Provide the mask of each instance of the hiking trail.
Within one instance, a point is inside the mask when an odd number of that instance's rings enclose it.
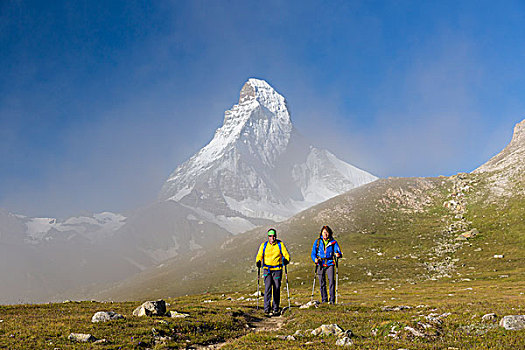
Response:
[[[220,349],[224,346],[232,343],[244,337],[249,334],[253,333],[264,332],[272,332],[280,330],[287,320],[287,318],[283,316],[267,317],[256,318],[251,316],[252,321],[248,323],[251,331],[244,335],[234,338],[228,340],[224,342],[217,343],[208,345],[198,345],[192,348],[198,350],[213,350]]]

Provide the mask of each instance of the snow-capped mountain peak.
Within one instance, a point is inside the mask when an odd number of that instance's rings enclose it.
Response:
[[[216,131],[213,139],[205,147],[174,171],[164,185],[159,196],[160,200],[173,200],[213,219],[215,223],[233,233],[252,227],[261,219],[282,220],[307,207],[318,203],[350,189],[375,180],[374,176],[339,160],[332,154],[309,145],[293,127],[285,98],[265,81],[251,78],[242,86],[238,104],[226,111],[223,125]],[[232,222],[241,228],[232,230]]]

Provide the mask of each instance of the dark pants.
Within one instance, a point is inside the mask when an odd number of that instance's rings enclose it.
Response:
[[[274,270],[264,269],[264,281],[265,285],[264,302],[264,312],[269,313],[272,308],[270,303],[273,293],[273,311],[278,313],[280,302],[280,289],[282,277],[282,270]]]
[[[328,298],[326,288],[326,282],[325,275],[329,276],[328,277],[329,283],[330,303],[335,303],[335,266],[326,266],[328,267],[318,266],[318,277],[320,285],[321,295],[322,301],[323,303],[328,301]]]

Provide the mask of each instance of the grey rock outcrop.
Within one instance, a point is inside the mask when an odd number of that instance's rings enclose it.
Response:
[[[166,315],[166,304],[164,300],[159,300],[155,301],[147,301],[133,311],[133,315],[138,317],[147,316],[162,316]]]

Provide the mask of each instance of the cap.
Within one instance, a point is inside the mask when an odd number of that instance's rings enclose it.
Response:
[[[268,230],[268,236],[276,235],[276,230],[272,228]]]

